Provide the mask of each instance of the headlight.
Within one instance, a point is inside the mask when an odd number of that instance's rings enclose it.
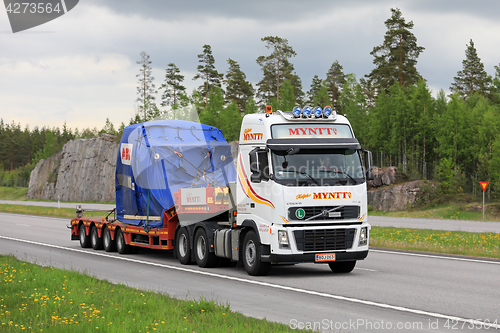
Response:
[[[362,246],[367,245],[368,241],[368,231],[367,227],[364,227],[360,229],[359,242],[359,246]]]
[[[278,233],[278,238],[279,248],[289,248],[289,244],[288,235],[286,230],[279,230]]]

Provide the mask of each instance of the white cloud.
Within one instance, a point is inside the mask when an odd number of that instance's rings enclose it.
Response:
[[[399,7],[405,19],[415,23],[413,31],[420,45],[426,48],[419,58],[417,67],[434,92],[449,87],[457,71],[461,69],[467,43],[472,38],[488,73],[494,75],[493,66],[500,62],[495,48],[500,42],[500,24],[493,13],[500,6],[483,0],[472,4],[462,1],[351,1],[347,2],[317,1],[312,2],[279,0],[244,3],[220,0],[210,4],[206,2],[120,1],[81,1],[81,2],[66,15],[36,28],[15,34],[9,33],[8,19],[4,9],[0,10],[0,98],[0,118],[34,126],[61,126],[65,119],[70,127],[103,127],[107,116],[116,126],[122,121],[126,123],[134,115],[139,53],[145,50],[151,57],[156,86],[160,86],[164,79],[165,69],[170,62],[176,63],[185,77],[184,83],[190,92],[202,83],[191,79],[197,71],[198,57],[204,44],[211,44],[218,72],[227,72],[227,58],[237,61],[251,82],[256,83],[261,79],[261,71],[254,59],[269,52],[260,38],[271,35],[287,38],[297,54],[292,60],[298,75],[302,78],[303,90],[307,92],[313,75],[325,76],[333,61],[338,60],[346,73],[355,73],[359,80],[373,69],[371,50],[382,43],[386,29],[384,23],[390,16],[390,7]],[[161,93],[157,94],[158,105]]]

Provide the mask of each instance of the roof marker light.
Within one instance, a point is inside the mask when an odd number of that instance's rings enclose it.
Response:
[[[293,111],[293,116],[296,118],[300,117],[302,111],[300,107],[299,106],[295,106],[297,107],[294,107],[292,113]]]
[[[321,117],[322,113],[322,111],[321,107],[317,106],[318,107],[315,107],[313,112],[315,117],[317,118]]]
[[[307,106],[305,108],[304,106],[303,113],[302,111],[303,116],[307,118],[311,115],[312,111],[311,107]]]
[[[326,106],[324,109],[323,113],[325,117],[329,117],[332,113],[332,108],[330,106]]]
[[[271,114],[272,112],[272,107],[271,105],[267,105],[266,108],[266,114]]]

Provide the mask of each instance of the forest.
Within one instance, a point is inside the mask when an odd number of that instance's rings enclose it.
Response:
[[[141,52],[138,62],[137,89],[138,112],[129,119],[130,124],[156,119],[199,119],[200,122],[220,128],[228,141],[237,141],[242,118],[247,113],[263,112],[265,105],[272,105],[274,110],[291,110],[295,105],[332,106],[337,113],[345,114],[351,123],[355,134],[363,147],[372,151],[376,167],[396,166],[411,179],[424,179],[438,181],[441,194],[453,195],[466,194],[480,196],[479,181],[489,181],[488,197],[497,197],[500,192],[500,63],[492,74],[487,74],[472,40],[466,46],[462,68],[450,81],[450,96],[441,91],[433,97],[424,77],[417,71],[417,59],[426,48],[418,45],[416,36],[412,33],[413,21],[406,21],[398,8],[392,8],[390,17],[384,23],[387,28],[382,45],[373,46],[373,70],[361,78],[343,71],[343,66],[335,60],[323,78],[315,74],[308,90],[304,92],[301,80],[294,68],[292,60],[296,53],[286,39],[276,36],[268,36],[261,39],[268,51],[267,55],[260,56],[255,60],[262,72],[262,79],[255,84],[250,83],[235,60],[227,59],[228,69],[226,73],[218,73],[211,47],[205,44],[198,58],[197,74],[192,79],[200,81],[200,86],[189,94],[183,84],[185,78],[175,63],[168,63],[164,81],[157,90],[152,73],[152,63],[147,52]],[[126,123],[115,127],[108,119],[102,129],[42,128],[8,124],[0,119],[0,186],[27,186],[30,173],[38,161],[60,150],[67,141],[77,138],[89,138],[105,133],[116,135],[118,139]]]

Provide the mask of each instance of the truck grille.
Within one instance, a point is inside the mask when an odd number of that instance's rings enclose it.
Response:
[[[357,229],[352,228],[348,228],[346,229],[331,229],[309,230],[300,230],[294,231],[294,235],[298,250],[306,252],[311,251],[317,252],[322,251],[331,251],[344,250],[352,248],[354,237]]]
[[[288,216],[289,220],[294,220],[303,221],[314,216],[320,215],[309,221],[327,220],[331,220],[352,219],[359,217],[360,207],[358,206],[342,206],[336,210],[335,208],[340,206],[311,206],[307,207],[292,207],[288,209]],[[333,209],[335,209],[332,213],[337,213],[335,214],[340,216],[329,216],[328,210],[329,211]],[[300,211],[297,213],[298,210],[303,210],[303,212]],[[303,218],[298,218],[303,216]]]

